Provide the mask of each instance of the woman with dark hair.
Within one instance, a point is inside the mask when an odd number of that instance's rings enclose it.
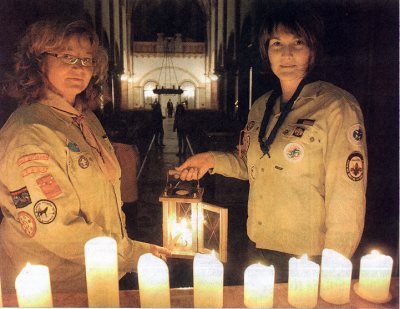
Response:
[[[250,184],[248,208],[247,233],[249,237],[249,262],[260,260],[275,266],[277,282],[287,281],[288,271],[288,261],[291,257],[306,254],[318,262],[324,248],[332,249],[350,258],[354,253],[360,241],[364,226],[367,177],[367,147],[362,113],[359,104],[351,94],[329,83],[312,79],[312,69],[317,59],[323,24],[313,11],[292,4],[273,12],[265,21],[261,29],[259,38],[261,55],[278,80],[277,85],[254,102],[244,130],[239,153],[209,152],[193,156],[177,168],[180,179],[189,180],[200,178],[207,172],[248,180]]]
[[[18,99],[21,104],[0,130],[0,205],[4,218],[0,226],[1,283],[4,290],[13,290],[16,276],[27,262],[49,266],[52,287],[54,291],[86,291],[84,248],[86,241],[99,236],[109,236],[117,240],[120,278],[127,272],[135,271],[138,258],[143,253],[150,252],[159,256],[170,253],[167,249],[129,239],[125,229],[125,218],[121,209],[122,205],[120,187],[121,170],[111,144],[98,120],[92,111],[104,97],[105,82],[107,69],[107,54],[99,44],[98,37],[89,24],[83,21],[38,21],[30,26],[21,41],[15,59],[15,71],[7,89],[9,95]]]

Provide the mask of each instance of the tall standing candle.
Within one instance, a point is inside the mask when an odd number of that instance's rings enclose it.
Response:
[[[216,258],[215,254],[205,254],[197,253],[194,258],[193,269],[194,298],[194,307],[199,308],[209,307],[210,308],[222,308],[223,304],[223,264]]]
[[[291,305],[298,308],[312,308],[317,305],[318,297],[318,293],[319,275],[320,269],[319,265],[313,262],[308,260],[307,255],[303,255],[300,259],[293,257],[289,260],[289,269],[288,292],[288,300]]]
[[[41,265],[31,265],[29,262],[21,271],[16,278],[15,285],[18,303],[18,307],[53,307],[50,279],[49,270],[47,266]]]
[[[158,258],[151,254],[147,253],[140,256],[138,263],[138,280],[139,286],[140,306],[150,308],[148,307],[170,308],[170,298],[169,279],[168,268],[166,264],[162,259]]]
[[[393,264],[393,259],[389,256],[381,254],[374,249],[370,254],[363,256],[360,261],[360,265],[359,282],[354,287],[357,294],[363,298],[372,302],[379,303],[383,303],[390,300],[391,296],[389,291]]]
[[[350,260],[336,251],[329,249],[324,249],[322,253],[320,294],[321,298],[330,303],[339,305],[348,303],[350,300],[350,292],[352,269],[352,264]]]
[[[117,256],[117,244],[115,240],[109,237],[97,237],[90,240],[86,243],[84,248],[85,252],[86,276],[87,285],[88,303],[89,307],[119,307],[118,259]]]
[[[244,303],[247,308],[272,308],[273,304],[274,281],[275,277],[275,273],[274,266],[266,266],[259,264],[253,264],[247,267],[244,273]]]

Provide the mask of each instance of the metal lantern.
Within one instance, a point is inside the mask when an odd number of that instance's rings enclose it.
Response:
[[[168,176],[167,179],[167,184],[162,194],[158,200],[162,202],[163,208],[163,246],[170,249],[173,257],[180,258],[192,258],[196,252],[205,253],[211,253],[213,250],[222,262],[227,262],[227,241],[228,209],[202,202],[202,198],[204,190],[199,185],[199,181],[184,182]]]

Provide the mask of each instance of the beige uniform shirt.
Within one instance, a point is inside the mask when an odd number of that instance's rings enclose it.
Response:
[[[28,106],[22,106],[17,109],[0,131],[0,204],[4,217],[0,227],[0,245],[2,258],[1,279],[3,287],[13,287],[16,274],[29,262],[33,264],[42,264],[49,267],[53,290],[79,290],[83,292],[86,288],[85,277],[84,246],[87,241],[98,236],[109,236],[117,240],[120,278],[126,272],[135,270],[138,258],[141,254],[149,251],[149,244],[134,241],[128,238],[125,228],[125,217],[121,210],[120,181],[120,170],[118,166],[118,178],[111,181],[107,180],[97,164],[90,147],[85,140],[79,128],[72,123],[72,119],[64,116],[49,107],[39,103]],[[112,154],[113,149],[100,123],[92,112],[84,114],[95,135],[102,137],[101,141]],[[63,100],[53,94],[52,99]]]
[[[247,229],[249,238],[260,248],[296,254],[320,255],[323,248],[331,248],[351,258],[359,243],[364,225],[367,178],[367,152],[366,139],[362,113],[356,99],[345,91],[329,83],[318,81],[305,86],[294,104],[293,108],[280,128],[270,150],[270,158],[261,151],[258,136],[267,100],[271,92],[264,95],[255,102],[249,114],[244,136],[245,156],[240,160],[238,155],[214,152],[215,166],[213,172],[242,179],[248,179],[250,183]],[[266,137],[270,133],[280,114],[279,104],[276,104],[266,131]]]

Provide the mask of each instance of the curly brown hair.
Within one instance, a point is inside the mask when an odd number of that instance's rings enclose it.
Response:
[[[94,58],[96,59],[96,65],[94,69],[92,77],[87,88],[81,93],[76,98],[85,109],[95,109],[104,98],[108,97],[107,90],[107,81],[108,57],[105,49],[100,46],[98,37],[91,25],[87,22],[83,20],[53,19],[55,20],[45,20],[36,22],[29,27],[26,33],[19,43],[17,51],[14,56],[14,71],[11,78],[7,81],[6,92],[9,96],[15,98],[22,104],[32,104],[43,98],[46,89],[47,79],[41,69],[43,60],[46,53],[62,50],[66,45],[69,38],[73,35],[85,36],[89,39],[92,45]]]

